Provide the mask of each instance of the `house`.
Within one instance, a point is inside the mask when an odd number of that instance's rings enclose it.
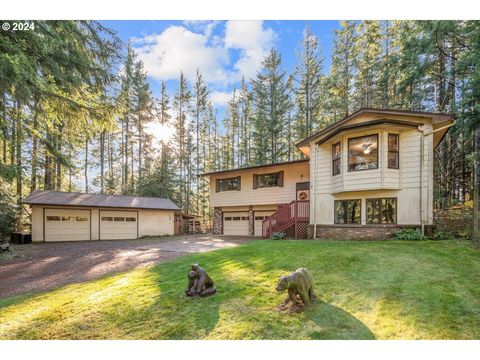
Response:
[[[309,159],[300,160],[261,166],[257,166],[231,170],[206,173],[201,175],[210,178],[210,202],[214,209],[214,234],[250,236],[262,236],[262,224],[265,219],[277,211],[279,207],[296,199],[303,199],[308,206],[309,180]]]
[[[172,235],[176,232],[174,220],[180,211],[179,207],[170,200],[162,198],[114,195],[106,195],[34,190],[22,203],[32,206],[32,241],[37,242],[93,240],[128,239],[134,239],[144,236],[153,236]]]
[[[229,235],[252,235],[268,237],[272,232],[281,231],[293,237],[343,238],[384,238],[390,236],[397,228],[414,227],[428,230],[433,223],[433,174],[434,162],[433,151],[439,144],[454,121],[453,116],[447,114],[363,108],[301,141],[296,146],[308,159],[299,161],[203,174],[210,179],[211,204],[214,208],[214,232]]]

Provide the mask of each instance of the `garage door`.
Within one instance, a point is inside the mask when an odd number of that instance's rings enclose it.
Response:
[[[125,239],[137,239],[137,212],[125,211],[102,211],[100,213],[100,240]]]
[[[49,209],[45,209],[45,241],[69,241],[90,240],[90,211],[88,210]]]
[[[248,228],[248,212],[225,212],[224,215],[224,235],[234,235],[247,236],[249,235]]]
[[[262,223],[265,218],[273,213],[275,211],[256,211],[254,212],[255,220],[255,231],[254,229],[255,236],[262,236]]]

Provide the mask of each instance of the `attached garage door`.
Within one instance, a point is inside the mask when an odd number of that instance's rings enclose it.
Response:
[[[275,211],[256,211],[254,212],[255,220],[255,228],[254,230],[255,236],[262,236],[262,223],[265,218],[273,213]]]
[[[49,209],[45,209],[45,241],[69,241],[90,240],[90,211],[88,210]]]
[[[102,211],[100,213],[100,240],[123,239],[137,239],[137,224],[138,220],[137,216],[137,212],[127,211]]]
[[[248,236],[249,232],[248,231],[248,212],[225,212],[224,215],[224,232],[223,230],[224,235],[231,235]]]

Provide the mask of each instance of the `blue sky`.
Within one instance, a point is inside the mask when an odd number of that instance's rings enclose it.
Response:
[[[192,81],[196,68],[200,68],[208,82],[213,103],[219,110],[220,118],[223,114],[225,105],[233,89],[239,86],[242,75],[248,80],[254,76],[265,54],[270,48],[275,47],[281,54],[284,68],[292,73],[297,61],[297,54],[307,21],[159,21],[101,21],[104,25],[117,31],[120,38],[126,43],[130,41],[144,63],[154,95],[158,97],[161,80],[166,81],[168,89],[172,95],[177,85],[177,80],[180,70],[184,71],[188,80]],[[339,28],[339,21],[309,21],[312,32],[318,36],[325,61],[325,72],[329,69],[334,30]]]

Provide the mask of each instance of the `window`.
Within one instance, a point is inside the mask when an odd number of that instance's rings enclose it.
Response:
[[[136,218],[134,217],[127,217],[124,219],[128,222],[135,222],[136,220]]]
[[[335,210],[335,224],[361,224],[361,200],[336,200],[334,204]]]
[[[284,173],[285,172],[281,171],[280,172],[264,174],[254,174],[253,177],[253,189],[273,187],[283,187],[283,181]]]
[[[231,221],[232,219],[232,217],[225,217],[225,221]]]
[[[47,216],[46,219],[47,221],[52,222],[57,222],[61,221],[61,217],[59,216]]]
[[[75,222],[75,217],[73,216],[62,216],[62,222]]]
[[[113,221],[113,217],[102,217],[102,219],[101,217],[102,221]]]
[[[389,132],[388,137],[388,168],[395,169],[399,169],[399,135],[397,134],[390,134]]]
[[[88,221],[88,218],[85,216],[77,216],[76,219],[77,222],[84,222]]]
[[[265,216],[255,216],[255,220],[263,220],[261,221],[265,220]]]
[[[367,224],[395,224],[397,221],[397,198],[381,198],[377,199],[366,199],[367,215]]]
[[[376,135],[371,135],[354,138],[350,138],[348,141],[348,171],[357,171],[374,169],[378,169],[378,134],[374,134]]]
[[[340,174],[341,168],[341,143],[339,142],[332,146],[332,176]]]
[[[236,177],[223,179],[216,179],[216,192],[231,191],[240,191],[241,187],[241,177],[240,176]]]
[[[117,222],[121,222],[125,221],[125,218],[123,217],[114,217],[114,221]]]

